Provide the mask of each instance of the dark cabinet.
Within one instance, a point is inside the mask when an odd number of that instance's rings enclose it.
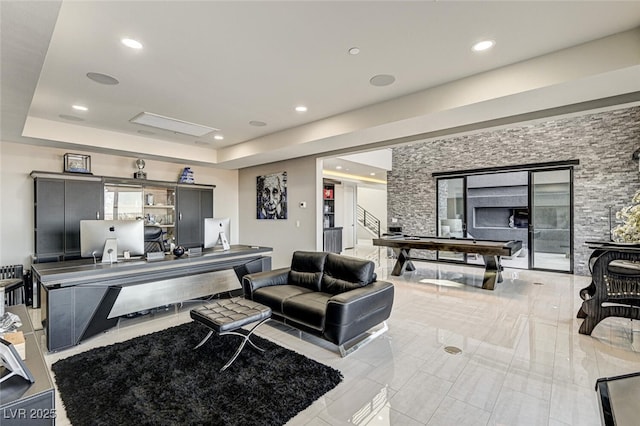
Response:
[[[34,176],[34,249],[37,262],[48,261],[66,260],[80,257],[80,221],[86,219],[103,219],[103,185],[101,179],[87,177],[76,179],[56,179]]]
[[[103,197],[104,189],[101,181],[65,181],[65,253],[76,255],[80,256],[80,221],[90,219],[95,220],[104,218]]]
[[[198,247],[202,247],[204,243],[204,218],[213,218],[213,191],[212,187],[198,187],[178,185],[176,192],[176,205],[177,221],[176,223],[178,244],[186,248]]]
[[[334,227],[332,228],[325,228],[323,232],[323,243],[324,251],[341,254],[342,250],[342,227]]]

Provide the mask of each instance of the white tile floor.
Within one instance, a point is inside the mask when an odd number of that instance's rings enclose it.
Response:
[[[600,425],[599,412],[594,386],[596,378],[640,371],[640,324],[627,320],[610,318],[598,325],[592,336],[579,335],[578,330],[581,320],[575,318],[580,302],[578,291],[589,283],[589,277],[506,269],[503,280],[494,291],[481,290],[482,269],[425,262],[416,263],[417,270],[400,277],[389,276],[394,260],[386,258],[386,251],[369,245],[348,253],[377,261],[379,279],[388,279],[396,284],[395,300],[388,333],[345,358],[341,358],[330,344],[273,322],[260,328],[259,334],[280,344],[340,370],[344,376],[343,382],[289,422],[290,425],[553,425]],[[149,319],[123,321],[119,327],[89,340],[76,348],[45,356],[48,365],[59,359],[86,350],[189,321],[189,305],[180,310],[172,310]],[[58,395],[56,405],[59,415],[57,425],[69,424]],[[460,354],[450,354],[444,349],[451,345],[462,350]]]

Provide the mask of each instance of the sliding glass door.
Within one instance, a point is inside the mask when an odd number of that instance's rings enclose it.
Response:
[[[530,267],[536,269],[572,272],[572,239],[571,235],[572,223],[571,169],[548,171],[532,171],[530,189],[531,206],[530,239],[532,248],[531,255]]]
[[[554,168],[507,169],[496,172],[481,173],[477,172],[453,177],[441,177],[437,179],[437,235],[441,237],[471,238],[502,241],[519,240],[523,242],[523,250],[513,257],[503,257],[502,263],[505,267],[573,272],[572,221],[572,167]],[[471,254],[439,252],[437,258],[447,260],[482,265],[483,257]]]
[[[437,188],[438,206],[438,217],[437,236],[446,237],[454,237],[461,238],[466,236],[465,207],[465,178],[453,178],[449,179],[439,179]],[[439,259],[443,259],[459,261],[465,261],[465,254],[441,251],[437,254]]]

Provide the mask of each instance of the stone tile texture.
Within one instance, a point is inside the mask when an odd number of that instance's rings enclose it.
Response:
[[[388,173],[387,181],[389,226],[401,225],[404,232],[419,235],[436,235],[436,180],[431,173],[508,166],[516,167],[529,164],[573,160],[579,160],[579,165],[574,166],[573,183],[574,216],[573,233],[574,257],[573,261],[574,273],[589,276],[588,261],[591,250],[583,244],[589,240],[609,239],[608,206],[612,206],[612,214],[615,227],[615,212],[629,204],[632,197],[640,187],[640,175],[638,162],[632,159],[632,153],[640,147],[640,107],[628,108],[530,123],[516,127],[494,129],[473,134],[434,140],[420,141],[393,148],[393,170]],[[399,222],[391,223],[392,218],[396,218]]]

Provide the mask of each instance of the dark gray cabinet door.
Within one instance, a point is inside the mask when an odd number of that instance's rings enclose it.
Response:
[[[202,247],[204,243],[204,218],[208,218],[213,217],[213,189],[178,187],[176,193],[177,207],[176,205],[177,217],[177,238],[178,244],[186,248],[198,247]]]
[[[103,186],[102,182],[84,181],[65,181],[65,255],[80,255],[80,221],[90,219],[90,220],[103,219],[104,214],[103,197]]]
[[[49,180],[37,179],[35,182],[35,209],[34,222],[35,251],[36,255],[41,255],[56,256],[63,255],[64,251],[65,215],[64,217],[65,199],[65,186],[63,180]]]
[[[88,181],[57,179],[45,179],[37,178],[35,182],[35,191],[34,195],[35,207],[35,248],[35,254],[39,261],[63,260],[80,256],[80,220],[87,219],[103,219],[103,185],[101,181]]]

